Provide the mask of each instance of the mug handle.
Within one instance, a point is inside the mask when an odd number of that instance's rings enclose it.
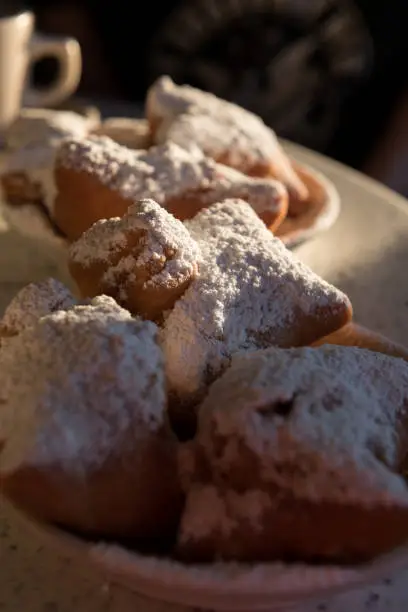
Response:
[[[59,64],[59,73],[54,82],[45,88],[37,89],[29,86],[25,92],[23,102],[25,106],[38,107],[49,107],[56,106],[70,96],[77,88],[81,77],[82,65],[82,59],[80,46],[77,40],[71,38],[36,34],[31,41],[29,51],[30,58],[29,59],[30,64],[48,57],[52,57],[56,58]]]

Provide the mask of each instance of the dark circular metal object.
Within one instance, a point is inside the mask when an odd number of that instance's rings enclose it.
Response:
[[[258,114],[282,136],[317,149],[324,147],[335,131],[341,104],[366,76],[371,66],[372,45],[370,37],[358,10],[350,0],[189,0],[180,4],[167,19],[154,37],[149,54],[149,76],[151,81],[161,74],[169,74],[178,83],[188,83],[237,103]]]

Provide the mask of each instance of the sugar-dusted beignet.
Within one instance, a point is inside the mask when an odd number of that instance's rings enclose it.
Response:
[[[207,157],[196,147],[189,151],[170,143],[144,150],[133,151],[119,145],[107,137],[94,136],[86,139],[73,139],[65,141],[59,150],[56,165],[56,180],[58,188],[55,216],[57,225],[71,240],[76,239],[94,223],[100,219],[123,216],[130,204],[139,199],[152,198],[180,219],[191,218],[204,207],[225,197],[240,197],[248,201],[271,229],[277,227],[287,213],[287,193],[282,184],[270,179],[255,179],[216,163]]]
[[[181,221],[176,219],[157,203],[152,200],[142,200],[131,205],[124,217],[98,221],[82,235],[80,239],[71,245],[69,253],[69,269],[83,297],[92,297],[103,293],[110,295],[131,312],[152,319],[160,318],[163,312],[172,307],[174,303],[184,292],[198,273],[198,264],[200,257],[199,247]]]
[[[0,353],[0,439],[3,444],[0,454],[0,484],[2,492],[18,506],[35,517],[91,535],[139,537],[154,537],[166,534],[175,528],[180,508],[180,494],[176,466],[176,443],[167,424],[165,379],[162,353],[156,341],[157,329],[154,323],[135,319],[110,298],[103,296],[86,305],[48,315],[14,337],[5,340]]]
[[[86,117],[72,111],[58,111],[46,109],[23,109],[19,116],[6,133],[5,138],[7,146],[1,171],[1,182],[6,201],[12,204],[34,203],[43,204],[52,218],[56,193],[56,188],[54,178],[54,164],[57,148],[63,139],[69,137],[84,137],[99,124],[99,117]]]
[[[198,413],[198,430],[196,438],[185,446],[180,457],[181,472],[187,498],[179,532],[178,553],[190,561],[210,561],[221,559],[257,562],[275,560],[342,562],[350,563],[370,559],[406,542],[408,535],[408,488],[402,472],[406,466],[408,434],[408,366],[404,361],[358,348],[327,346],[321,348],[281,349],[272,348],[234,358],[231,367],[212,386]]]
[[[199,244],[202,254],[200,273],[171,311],[165,321],[162,338],[170,389],[182,400],[191,400],[202,393],[208,383],[226,367],[232,354],[242,350],[252,350],[273,345],[284,347],[307,345],[331,331],[343,326],[351,318],[351,304],[344,294],[315,274],[289,251],[265,227],[248,204],[238,200],[226,200],[207,208],[186,224],[192,236]]]
[[[0,336],[13,336],[23,331],[27,328],[33,325],[42,317],[58,310],[67,310],[78,302],[68,288],[60,282],[51,278],[35,283],[31,283],[20,290],[7,307],[0,322]]]
[[[196,143],[206,154],[219,162],[237,169],[246,174],[262,177],[274,177],[285,185],[289,193],[292,212],[300,212],[308,194],[306,187],[297,174],[278,141],[274,132],[256,115],[230,102],[220,99],[214,95],[186,85],[178,86],[167,76],[163,76],[155,81],[149,90],[146,103],[146,114],[151,126],[154,141],[158,143],[171,141],[187,148]]]

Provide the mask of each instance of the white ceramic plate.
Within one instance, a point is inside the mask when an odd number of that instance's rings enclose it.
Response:
[[[297,248],[298,254],[321,275],[348,292],[353,302],[357,321],[384,333],[408,346],[408,289],[406,272],[408,265],[408,206],[405,200],[337,164],[299,148],[288,145],[289,152],[302,163],[317,168],[336,185],[343,203],[342,210],[337,222],[328,231]],[[246,567],[242,566],[220,565],[208,569],[179,565],[155,558],[147,558],[116,547],[88,543],[24,519],[24,523],[37,531],[45,541],[52,543],[61,554],[80,555],[105,574],[107,579],[149,596],[170,602],[222,610],[272,610],[296,603],[300,605],[310,599],[320,599],[333,593],[373,582],[403,566],[408,566],[408,550],[404,549],[379,559],[373,564],[355,568],[313,567],[275,564]],[[22,285],[45,276],[54,275],[67,283],[64,252],[58,247],[10,229],[4,224],[0,228],[0,306],[4,306]]]

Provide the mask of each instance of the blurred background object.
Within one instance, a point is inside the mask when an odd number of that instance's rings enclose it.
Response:
[[[326,154],[366,172],[408,196],[408,183],[404,175],[408,113],[407,77],[401,61],[408,53],[408,2],[404,0],[181,0],[130,4],[124,0],[106,3],[95,0],[34,0],[27,5],[36,11],[40,31],[74,36],[81,44],[84,61],[81,95],[91,98],[109,97],[142,104],[147,87],[159,74],[168,73],[177,83],[189,83],[233,101],[257,113],[282,136]],[[35,78],[45,83],[54,69],[48,62],[37,67]]]

